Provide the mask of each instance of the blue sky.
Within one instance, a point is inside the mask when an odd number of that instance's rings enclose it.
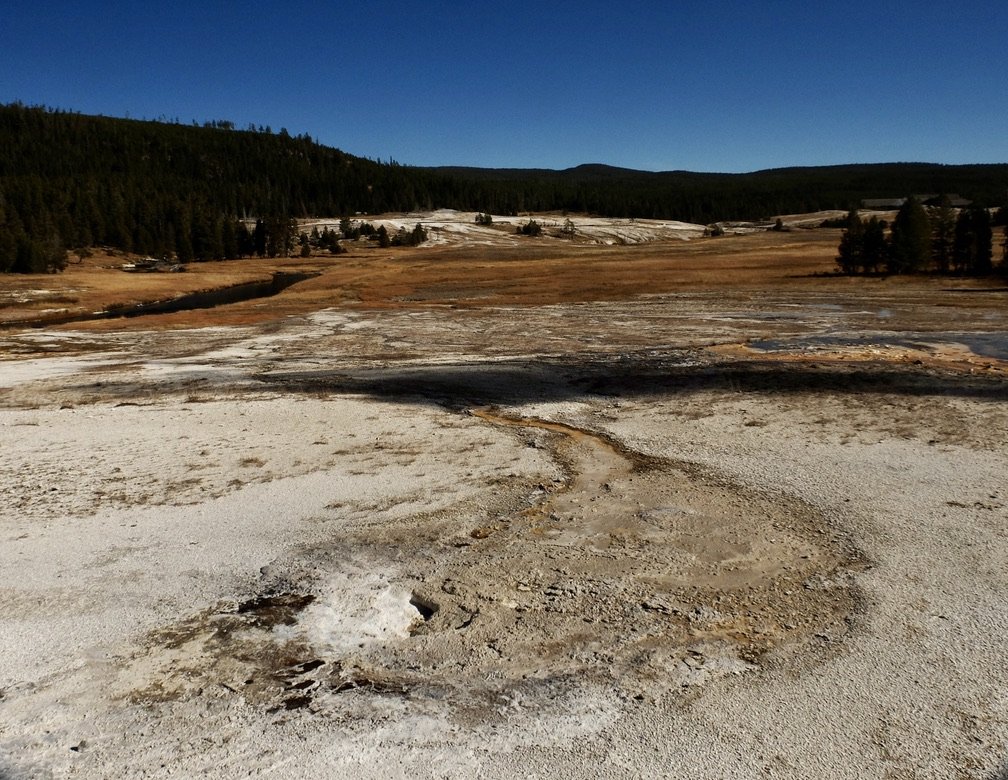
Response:
[[[448,3],[262,2],[67,2],[11,0],[0,13],[0,102],[23,102],[115,116],[194,120],[223,119],[303,133],[354,154],[409,164],[563,168],[591,161],[647,170],[747,171],[780,166],[890,161],[1008,162],[1008,92],[1004,81],[1008,3],[1002,2],[659,2]]]

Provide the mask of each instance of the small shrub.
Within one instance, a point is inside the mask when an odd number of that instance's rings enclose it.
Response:
[[[535,237],[542,235],[542,227],[536,220],[531,219],[526,224],[519,226],[516,230],[517,234]]]

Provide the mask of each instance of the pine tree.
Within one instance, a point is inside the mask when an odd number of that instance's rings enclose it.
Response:
[[[893,223],[890,240],[890,255],[888,259],[888,272],[893,273],[914,273],[924,269],[931,254],[931,230],[927,212],[919,202],[911,196],[902,205]]]
[[[955,212],[951,206],[951,202],[947,195],[943,195],[939,201],[938,205],[930,210],[930,219],[932,227],[932,258],[939,273],[948,273],[951,266],[956,218]]]
[[[1002,260],[1001,264],[1002,272],[1008,272],[1008,222],[1004,229],[1004,238],[1002,244]]]
[[[17,259],[17,243],[15,235],[8,225],[0,223],[0,273],[6,273],[13,270]]]
[[[864,273],[876,273],[885,264],[887,256],[887,247],[885,231],[887,225],[884,220],[880,221],[874,214],[865,225],[863,240],[862,266]]]
[[[195,256],[193,241],[192,219],[190,211],[187,206],[180,204],[174,217],[175,233],[174,249],[177,260],[182,263],[191,262]]]
[[[237,237],[237,257],[249,257],[256,253],[256,244],[252,232],[250,232],[244,221],[237,221],[235,226]]]
[[[845,223],[845,229],[842,234],[838,249],[837,265],[842,273],[849,275],[855,274],[863,264],[862,260],[864,244],[864,225],[856,209],[851,209],[848,213]]]
[[[12,222],[8,220],[8,212],[3,191],[0,189],[0,273],[5,273],[11,271],[15,265],[17,245],[15,232]]]
[[[220,260],[226,257],[224,234],[225,233],[224,224],[228,219],[221,215],[212,216],[213,223],[211,235],[210,254],[213,259]]]
[[[261,219],[257,219],[251,235],[253,251],[260,258],[266,257],[267,251],[267,231],[265,222]]]
[[[281,216],[273,215],[265,221],[266,244],[265,253],[267,257],[290,256],[293,248],[296,234],[296,223],[293,228],[291,221]]]
[[[212,259],[214,255],[213,240],[213,229],[210,216],[203,208],[197,206],[194,210],[191,230],[193,258],[199,261],[206,261]]]
[[[955,228],[953,248],[953,262],[957,273],[989,274],[992,269],[992,245],[993,237],[989,213],[985,208],[971,207],[960,212]]]
[[[37,272],[54,273],[65,270],[67,262],[67,252],[60,233],[51,219],[47,218],[41,224],[34,240],[39,252],[39,263],[37,267]]]
[[[974,207],[972,218],[974,241],[973,272],[982,275],[990,274],[993,270],[992,259],[992,244],[993,234],[989,212],[986,208]]]
[[[227,217],[223,219],[221,226],[221,239],[223,251],[223,255],[225,259],[232,259],[240,257],[237,225],[236,221],[231,217]]]

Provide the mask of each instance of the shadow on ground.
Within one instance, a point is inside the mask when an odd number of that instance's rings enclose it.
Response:
[[[768,361],[701,362],[692,354],[677,358],[623,357],[617,360],[579,356],[574,360],[562,359],[474,364],[373,368],[340,372],[277,372],[258,376],[259,381],[280,391],[313,393],[339,392],[400,401],[419,398],[453,407],[575,400],[588,394],[641,400],[702,392],[853,395],[881,394],[914,397],[956,397],[997,402],[1008,401],[1008,378],[965,375],[918,366],[895,366],[885,363],[819,363]]]

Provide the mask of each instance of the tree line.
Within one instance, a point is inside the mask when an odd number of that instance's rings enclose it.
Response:
[[[783,169],[746,174],[654,173],[599,166],[582,166],[562,171],[415,167],[357,157],[320,144],[309,137],[261,127],[241,130],[225,119],[187,127],[177,122],[126,120],[15,104],[0,106],[0,271],[37,272],[59,270],[66,261],[66,251],[101,246],[185,261],[240,257],[250,254],[295,251],[301,236],[286,234],[293,219],[450,208],[513,216],[535,211],[572,211],[615,217],[664,218],[705,224],[726,219],[761,219],[774,214],[845,208],[863,198],[889,196],[894,191],[957,191],[968,197],[1000,203],[1008,177],[1008,165],[948,166],[905,164]],[[390,245],[407,237],[389,236]],[[259,237],[250,235],[262,221]]]
[[[927,207],[913,197],[907,198],[899,210],[891,226],[873,214],[865,221],[855,208],[848,212],[838,248],[837,264],[840,271],[846,274],[908,274],[926,272],[967,275],[987,275],[994,272],[994,227],[1004,226],[999,270],[1008,274],[1008,210],[1002,206],[993,217],[988,209],[978,205],[957,209],[953,208],[948,197],[942,196],[935,206]]]

